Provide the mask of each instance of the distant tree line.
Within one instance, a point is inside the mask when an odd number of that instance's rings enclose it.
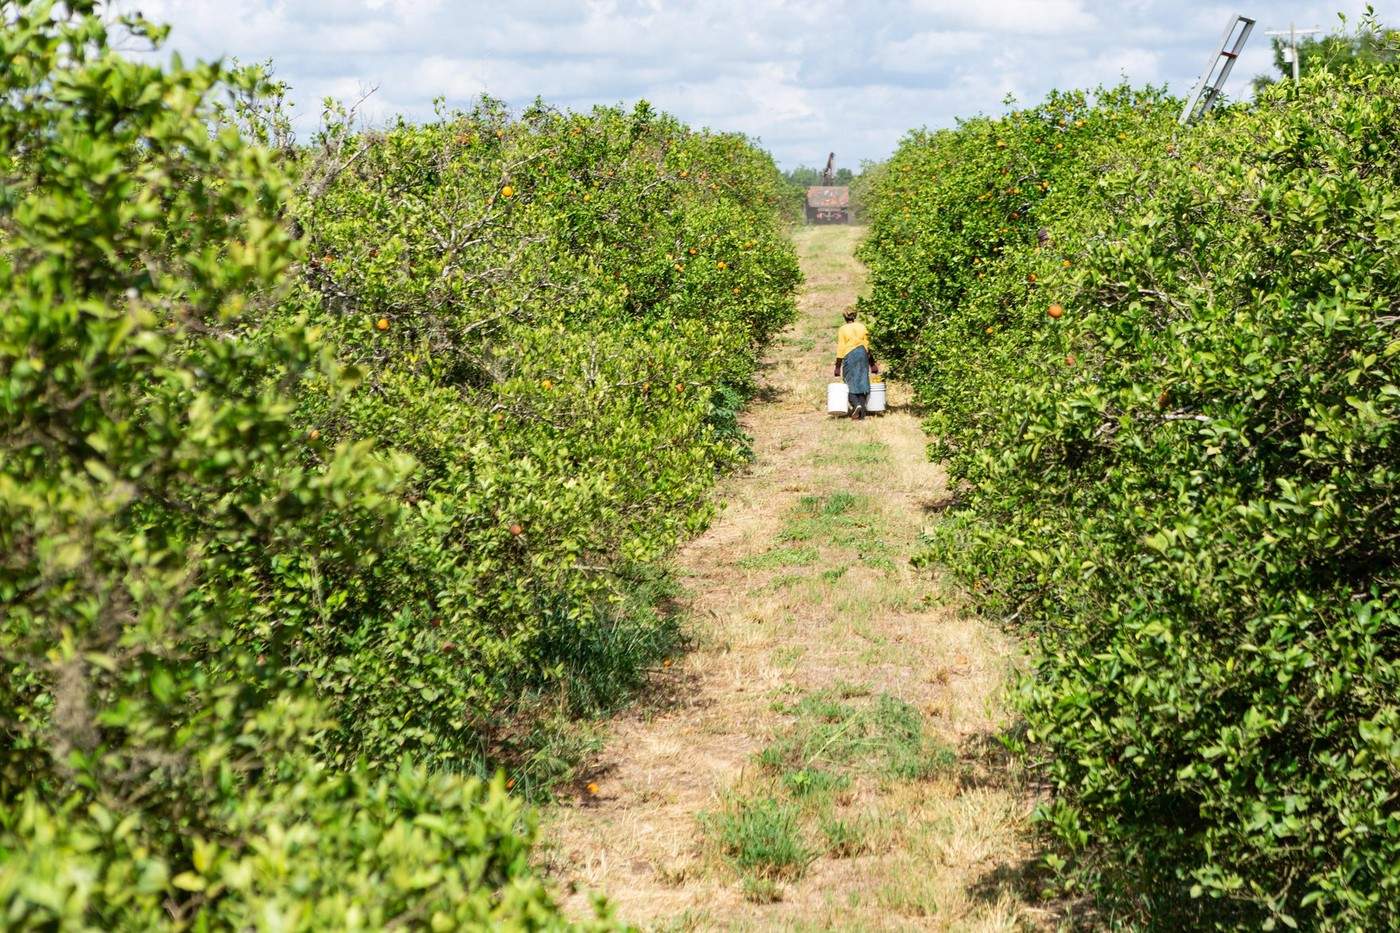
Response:
[[[801,166],[783,173],[789,183],[805,188],[811,186],[822,184],[822,170],[818,168]],[[844,186],[850,185],[856,176],[850,169],[845,167],[836,169],[834,184]]]

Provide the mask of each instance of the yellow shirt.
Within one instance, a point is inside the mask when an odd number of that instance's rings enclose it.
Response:
[[[843,324],[838,330],[837,337],[837,357],[843,359],[853,349],[858,346],[863,346],[869,350],[868,333],[864,324],[858,321]]]

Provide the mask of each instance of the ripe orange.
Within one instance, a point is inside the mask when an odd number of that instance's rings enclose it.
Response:
[[[512,536],[518,537],[523,534],[524,529],[522,525],[518,523],[514,523],[509,526],[509,531]]]
[[[389,322],[387,318],[381,317],[376,321],[374,326],[380,331],[386,331],[389,327]]]
[[[669,658],[664,658],[662,664],[664,668],[668,668],[673,664],[672,659],[668,657]]]
[[[994,333],[994,327],[989,325],[985,328],[985,332],[990,335]]]
[[[685,388],[684,384],[680,383],[676,383],[674,389],[677,394],[681,394],[684,392]]]
[[[1027,278],[1028,284],[1034,284],[1037,282],[1037,278],[1036,274],[1032,272],[1028,274]]]
[[[501,190],[501,195],[505,198],[511,198],[515,192],[511,185],[505,185]]]
[[[317,429],[314,428],[309,431],[308,435],[309,439],[313,441],[317,440],[320,436],[321,432]]]
[[[719,270],[723,270],[727,268],[727,262],[721,260],[716,263],[716,265]]]
[[[1059,303],[1049,305],[1047,312],[1052,319],[1058,319],[1062,317],[1064,313],[1064,309]]]
[[[553,384],[552,380],[546,378],[542,380],[540,384],[543,389],[547,391],[551,390],[553,388]]]
[[[1071,268],[1071,261],[1067,259],[1062,261],[1062,266],[1065,268]]]
[[[596,797],[600,791],[599,785],[595,782],[589,782],[586,788],[589,794]]]

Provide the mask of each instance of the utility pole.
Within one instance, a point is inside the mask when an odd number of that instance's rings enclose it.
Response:
[[[1299,58],[1297,46],[1297,39],[1299,35],[1310,35],[1322,32],[1321,27],[1314,27],[1307,29],[1297,29],[1295,25],[1291,23],[1288,31],[1278,30],[1265,32],[1266,36],[1279,37],[1288,36],[1289,42],[1285,58],[1292,66],[1292,75],[1295,86],[1299,81]]]

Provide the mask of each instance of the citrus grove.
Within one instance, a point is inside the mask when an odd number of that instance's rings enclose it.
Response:
[[[160,45],[165,30],[137,18],[114,24],[84,1],[7,4],[0,44],[0,878],[0,915],[6,928],[381,928],[391,925],[548,927],[560,922],[551,896],[530,868],[531,825],[519,798],[569,767],[569,720],[616,706],[678,647],[677,623],[659,608],[669,587],[661,558],[707,522],[712,478],[747,455],[735,419],[766,341],[791,318],[799,271],[777,215],[786,195],[773,162],[740,136],[695,132],[644,105],[569,115],[538,104],[514,118],[493,101],[425,123],[365,132],[335,106],[309,145],[289,141],[276,87],[256,71],[130,58],[117,49]]]
[[[1015,693],[1025,723],[1005,740],[1028,756],[1053,792],[1039,810],[1061,893],[1095,895],[1104,923],[1185,928],[1394,928],[1400,917],[1400,509],[1400,71],[1378,62],[1337,75],[1321,70],[1183,130],[1175,124],[1181,103],[1154,89],[1051,94],[1041,105],[908,136],[876,178],[871,232],[863,250],[874,288],[865,304],[880,355],[914,382],[929,414],[934,456],[945,460],[957,490],[949,513],[931,534],[925,558],[951,568],[983,610],[1022,630],[1038,648]]]

